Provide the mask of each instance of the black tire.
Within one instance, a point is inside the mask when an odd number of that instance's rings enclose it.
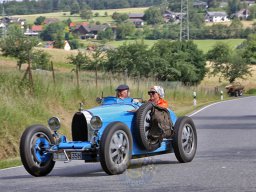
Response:
[[[54,140],[50,130],[46,127],[42,125],[32,125],[25,130],[21,137],[20,142],[20,154],[21,160],[27,172],[34,176],[44,176],[50,173],[53,168],[55,164],[55,161],[53,161],[53,155],[49,153],[45,153],[44,148],[46,148],[50,146],[48,145],[54,143]]]
[[[174,126],[175,134],[173,137],[173,146],[175,155],[177,159],[180,163],[184,163],[192,161],[196,153],[197,147],[197,135],[195,126],[192,119],[189,117],[186,116],[178,118]]]
[[[107,174],[112,175],[120,174],[124,172],[127,168],[131,158],[132,152],[132,138],[131,133],[128,127],[122,123],[120,122],[113,122],[108,125],[104,131],[100,141],[100,145],[99,152],[100,162],[103,169]]]
[[[135,132],[136,140],[138,144],[142,149],[146,149],[148,151],[153,151],[160,147],[161,141],[157,139],[149,138],[148,139],[148,134],[150,129],[149,125],[150,119],[150,115],[149,115],[153,107],[153,104],[149,102],[148,102],[144,104],[137,110],[136,115],[136,124],[134,132]]]

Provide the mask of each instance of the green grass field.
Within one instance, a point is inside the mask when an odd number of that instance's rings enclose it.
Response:
[[[235,48],[242,43],[245,39],[226,39],[222,40],[193,40],[193,41],[198,47],[201,50],[205,53],[207,53],[217,42],[221,42],[226,43],[233,49]],[[136,41],[142,41],[140,40],[124,40],[122,41],[113,41],[105,43],[113,46],[116,47],[117,47],[124,44],[124,43],[128,44],[130,43],[134,43]],[[150,47],[157,41],[155,40],[143,40],[144,43]]]
[[[43,16],[47,18],[56,18],[60,20],[61,21],[67,20],[69,18],[74,22],[79,22],[84,21],[80,16],[76,14],[74,15],[70,15],[70,12],[55,12],[51,13],[47,13],[28,15],[14,15],[14,17],[19,17],[26,20],[28,24],[33,24],[36,18],[40,16]],[[92,19],[92,21],[98,21],[102,23],[108,23],[113,22],[113,19],[111,17],[114,12],[123,13],[128,13],[126,14],[133,13],[142,13],[148,8],[126,8],[124,9],[117,9],[99,10],[93,10],[93,15],[96,13],[99,13],[99,16],[97,17],[94,16]],[[108,16],[105,16],[105,13],[106,11]]]
[[[218,42],[222,42],[227,44],[233,49],[234,49],[244,41],[246,39],[224,39],[222,40],[194,40],[194,43],[197,44],[198,48],[204,52],[205,53],[206,53]]]

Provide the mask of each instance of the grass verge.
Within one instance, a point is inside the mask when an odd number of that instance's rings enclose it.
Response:
[[[13,158],[4,160],[0,160],[0,169],[11,168],[9,167],[14,167],[22,165],[21,161],[19,157],[17,157]]]

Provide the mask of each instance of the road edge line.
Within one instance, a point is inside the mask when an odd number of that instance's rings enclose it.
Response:
[[[187,115],[190,117],[191,117],[204,110],[212,106],[216,105],[220,103],[228,102],[236,100],[245,99],[251,97],[256,97],[254,96],[246,96],[248,97],[239,98],[228,100],[223,101],[219,101],[215,103],[210,104],[196,111],[191,114]]]
[[[3,171],[16,168],[23,167],[22,165],[18,166],[12,167],[1,169],[0,170],[1,171]]]

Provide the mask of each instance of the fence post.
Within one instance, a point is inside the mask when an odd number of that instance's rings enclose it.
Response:
[[[221,90],[220,92],[221,96],[221,100],[223,100],[223,91]]]
[[[196,92],[193,92],[193,99],[194,97],[193,101],[193,105],[196,106],[197,104],[196,96]]]

